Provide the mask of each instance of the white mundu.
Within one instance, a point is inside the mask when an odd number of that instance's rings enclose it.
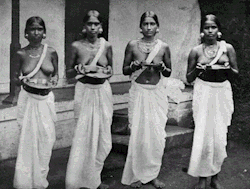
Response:
[[[223,82],[207,82],[200,79],[196,78],[194,87],[193,102],[193,114],[195,125],[195,129],[194,133],[193,144],[189,168],[188,173],[189,174],[195,177],[207,177],[215,175],[219,173],[221,169],[222,164],[224,160],[227,156],[226,150],[227,140],[227,128],[231,123],[232,114],[234,109],[233,104],[232,91],[230,82],[227,80]]]
[[[18,97],[17,109],[18,107],[17,115],[17,119],[18,123],[21,128],[20,140],[19,145],[16,163],[14,179],[14,187],[20,189],[29,189],[38,188],[40,189],[47,188],[49,184],[47,180],[47,176],[49,171],[49,164],[52,152],[52,149],[56,138],[55,133],[56,111],[55,112],[54,96],[53,91],[44,96],[30,93],[26,91],[22,87]],[[20,79],[31,78],[39,71],[42,64],[47,51],[47,44],[45,44],[41,57],[37,65],[32,72],[25,76],[20,76]]]
[[[153,85],[141,84],[135,82],[136,77],[134,77],[136,74],[137,78],[140,75],[134,72],[131,78],[132,78],[131,87],[129,91],[130,98],[129,99],[129,121],[131,129],[131,134],[129,142],[128,153],[122,177],[122,184],[129,185],[135,182],[140,181],[143,183],[147,183],[157,178],[161,167],[163,153],[164,153],[166,133],[165,129],[167,120],[168,104],[168,99],[165,87],[163,85],[163,80],[161,79],[157,85]],[[155,54],[154,56],[147,56],[153,59],[159,50],[161,46],[161,42],[159,42],[151,52]],[[152,60],[148,60],[151,62]]]
[[[56,115],[54,101],[54,95],[51,91],[48,95],[44,96],[33,94],[27,92],[23,89],[21,89],[18,99],[18,109],[17,120],[21,128],[21,132],[19,145],[14,178],[14,187],[20,189],[28,189],[37,188],[42,189],[48,187],[47,175],[49,170],[49,164],[55,139],[55,127]]]
[[[95,189],[101,184],[101,172],[103,168],[104,162],[110,151],[112,146],[111,135],[111,127],[113,111],[112,91],[109,83],[106,79],[105,83],[96,85],[92,84],[84,84],[80,82],[77,82],[75,88],[75,115],[78,120],[72,145],[66,173],[66,189],[77,189],[83,187]]]

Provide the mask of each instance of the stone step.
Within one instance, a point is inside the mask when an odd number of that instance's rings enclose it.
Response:
[[[192,143],[193,133],[193,129],[180,127],[178,126],[167,125],[166,128],[167,137],[166,138],[166,145],[165,150],[168,150],[172,148],[183,147],[191,147]],[[129,140],[130,135],[126,135],[112,134],[112,142],[117,146],[121,145],[124,146],[128,146]]]
[[[114,111],[112,127],[111,128],[113,135],[112,133],[112,138],[113,144],[115,144],[119,151],[124,151],[123,147],[121,146],[128,146],[130,133],[130,129],[128,127],[128,110],[129,109],[125,108],[123,109],[119,109]],[[167,137],[166,140],[166,148],[167,150],[175,147],[181,147],[179,146],[185,147],[189,147],[192,145],[193,129],[189,127],[191,126],[182,127],[175,125],[171,125],[167,123],[166,128]],[[185,123],[188,124],[190,123]]]

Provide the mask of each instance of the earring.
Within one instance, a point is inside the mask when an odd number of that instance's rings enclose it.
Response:
[[[218,38],[221,38],[222,37],[222,33],[220,32],[217,33]]]
[[[99,28],[99,31],[98,31],[100,35],[103,31],[103,29],[101,28]]]
[[[139,32],[142,33],[142,29],[140,29]]]
[[[85,35],[86,31],[85,27],[82,31],[83,35],[84,33]]]
[[[44,33],[43,35],[43,39],[45,39],[46,38],[46,34]]]
[[[159,28],[157,28],[156,31],[156,33],[159,33]]]
[[[200,34],[200,38],[203,38],[204,37],[204,33],[202,31]]]
[[[26,33],[24,37],[27,39],[28,38],[28,34]]]

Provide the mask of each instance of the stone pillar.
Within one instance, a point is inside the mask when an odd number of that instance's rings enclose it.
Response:
[[[13,77],[13,70],[15,62],[14,59],[14,55],[19,48],[20,48],[19,37],[19,0],[12,0],[12,7],[11,32],[11,39],[9,59],[10,60],[9,65],[10,66],[9,71],[10,84],[9,87],[10,90],[9,95],[6,99],[3,100],[3,103],[8,104],[12,104],[14,100],[15,95],[15,91],[16,87],[14,83],[11,82],[11,78]],[[5,74],[7,71],[8,70],[5,70]],[[6,39],[4,36],[3,39]],[[8,36],[7,39],[9,38]],[[2,70],[4,70],[3,68]],[[3,27],[4,29],[4,26]]]

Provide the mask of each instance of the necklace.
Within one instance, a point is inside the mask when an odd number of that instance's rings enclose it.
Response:
[[[148,42],[141,39],[139,39],[137,45],[138,43],[138,49],[142,52],[147,54],[151,52],[156,44],[157,44],[157,40],[151,41]]]
[[[37,47],[30,47],[29,52],[30,52],[29,57],[31,58],[35,58],[33,59],[38,58],[41,56],[41,55],[39,51],[41,46]]]
[[[216,41],[216,44],[209,45],[203,44],[203,50],[206,57],[210,58],[214,58],[216,55],[218,50],[218,46]]]
[[[82,42],[89,52],[90,51],[97,51],[98,50],[100,46],[100,42],[99,41],[95,43],[94,44],[88,41],[89,40],[85,40]]]

